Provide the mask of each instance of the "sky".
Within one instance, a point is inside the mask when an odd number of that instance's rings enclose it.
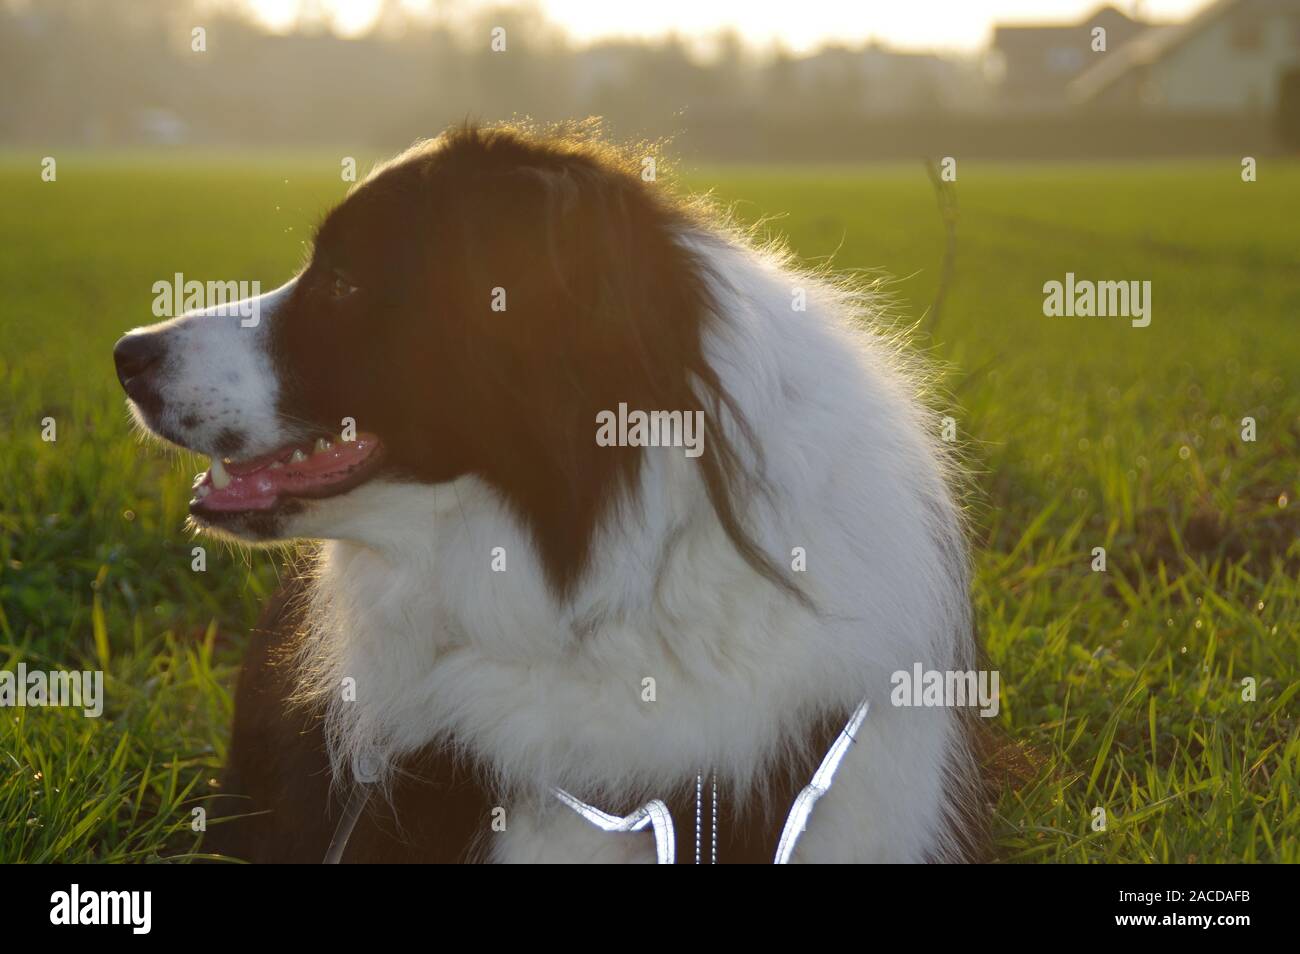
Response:
[[[535,0],[536,5],[580,43],[611,37],[654,38],[674,31],[688,37],[717,32],[724,28],[735,28],[748,43],[763,50],[778,42],[799,53],[832,42],[853,46],[872,38],[901,49],[974,50],[984,46],[994,22],[1072,22],[1101,5],[1102,0],[568,0]],[[304,5],[323,9],[340,34],[362,34],[375,22],[381,0],[234,0],[252,8],[257,18],[269,27],[282,30],[291,28]],[[1114,5],[1131,14],[1136,6],[1149,19],[1182,20],[1209,0],[1114,0]],[[501,5],[491,0],[401,0],[402,5],[417,13],[454,15],[465,10]]]

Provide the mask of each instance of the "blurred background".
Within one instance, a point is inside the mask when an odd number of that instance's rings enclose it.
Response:
[[[644,4],[549,0],[503,5],[460,0],[0,0],[0,143],[63,145],[311,145],[398,148],[464,117],[498,120],[524,115],[543,120],[602,115],[618,136],[675,138],[679,154],[712,159],[860,159],[950,155],[1017,158],[1271,153],[1300,146],[1300,0],[1154,0],[1101,5],[1092,0],[909,0],[891,3],[808,0],[792,5],[676,0]]]

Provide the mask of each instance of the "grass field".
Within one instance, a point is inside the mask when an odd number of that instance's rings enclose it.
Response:
[[[1300,861],[1300,746],[1295,715],[1300,678],[1300,392],[1299,165],[1262,164],[1258,183],[1242,183],[1235,160],[1217,163],[1093,166],[961,164],[956,190],[959,211],[956,270],[933,342],[919,342],[940,362],[977,488],[971,503],[978,571],[974,596],[980,630],[1005,695],[995,731],[1010,741],[994,830],[1002,861]],[[141,446],[130,434],[109,351],[123,329],[150,321],[151,285],[178,272],[199,280],[245,278],[273,288],[299,264],[312,222],[343,192],[336,157],[102,161],[71,155],[60,159],[57,183],[41,182],[37,157],[5,157],[0,174],[0,667],[104,669],[109,698],[103,719],[59,709],[0,709],[0,862],[184,859],[203,853],[190,822],[224,756],[233,678],[247,628],[277,579],[273,555],[209,546],[207,572],[195,573],[183,524],[190,476],[202,467]],[[899,313],[918,320],[934,297],[946,240],[929,181],[920,165],[901,167],[696,170],[688,185],[713,191],[747,221],[763,218],[806,259],[888,272]],[[1154,317],[1146,329],[1117,318],[1045,318],[1042,285],[1069,272],[1081,278],[1150,280]],[[1091,571],[1094,546],[1107,548],[1107,572]],[[1242,441],[1240,420],[1255,417],[1259,439]],[[44,417],[56,419],[57,442],[40,440]],[[1093,831],[1094,808],[1106,809],[1106,830]],[[1242,700],[1245,677],[1256,680],[1255,700]]]

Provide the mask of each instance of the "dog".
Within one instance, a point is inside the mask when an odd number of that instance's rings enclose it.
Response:
[[[872,300],[848,283],[800,268],[778,246],[762,246],[701,200],[680,197],[654,182],[642,157],[587,130],[464,125],[417,145],[376,169],[322,220],[307,267],[246,310],[211,308],[130,332],[114,348],[119,377],[138,423],[164,441],[212,456],[189,507],[197,529],[252,544],[310,541],[304,564],[258,625],[238,683],[234,732],[220,802],[234,806],[207,836],[213,849],[253,861],[617,862],[678,861],[952,862],[980,858],[986,838],[976,743],[968,711],[951,707],[905,708],[890,704],[891,674],[916,666],[964,671],[976,665],[959,476],[923,398],[924,370],[879,320]]]

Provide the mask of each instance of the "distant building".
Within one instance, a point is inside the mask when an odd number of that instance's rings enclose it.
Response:
[[[1069,84],[1102,57],[1109,57],[1125,48],[1128,43],[1149,30],[1151,23],[1130,17],[1113,6],[1102,6],[1089,16],[1076,23],[1064,25],[1040,24],[1036,25],[1002,24],[995,26],[986,70],[996,87],[998,104],[1007,108],[1058,108],[1066,106]],[[1098,27],[1105,29],[1106,53],[1095,52],[1093,48],[1093,30]]]
[[[1132,108],[1170,112],[1274,113],[1284,86],[1294,89],[1300,77],[1300,0],[1215,0],[1185,23],[1146,32],[1093,65],[1071,82],[1068,93],[1073,102],[1116,108]]]

